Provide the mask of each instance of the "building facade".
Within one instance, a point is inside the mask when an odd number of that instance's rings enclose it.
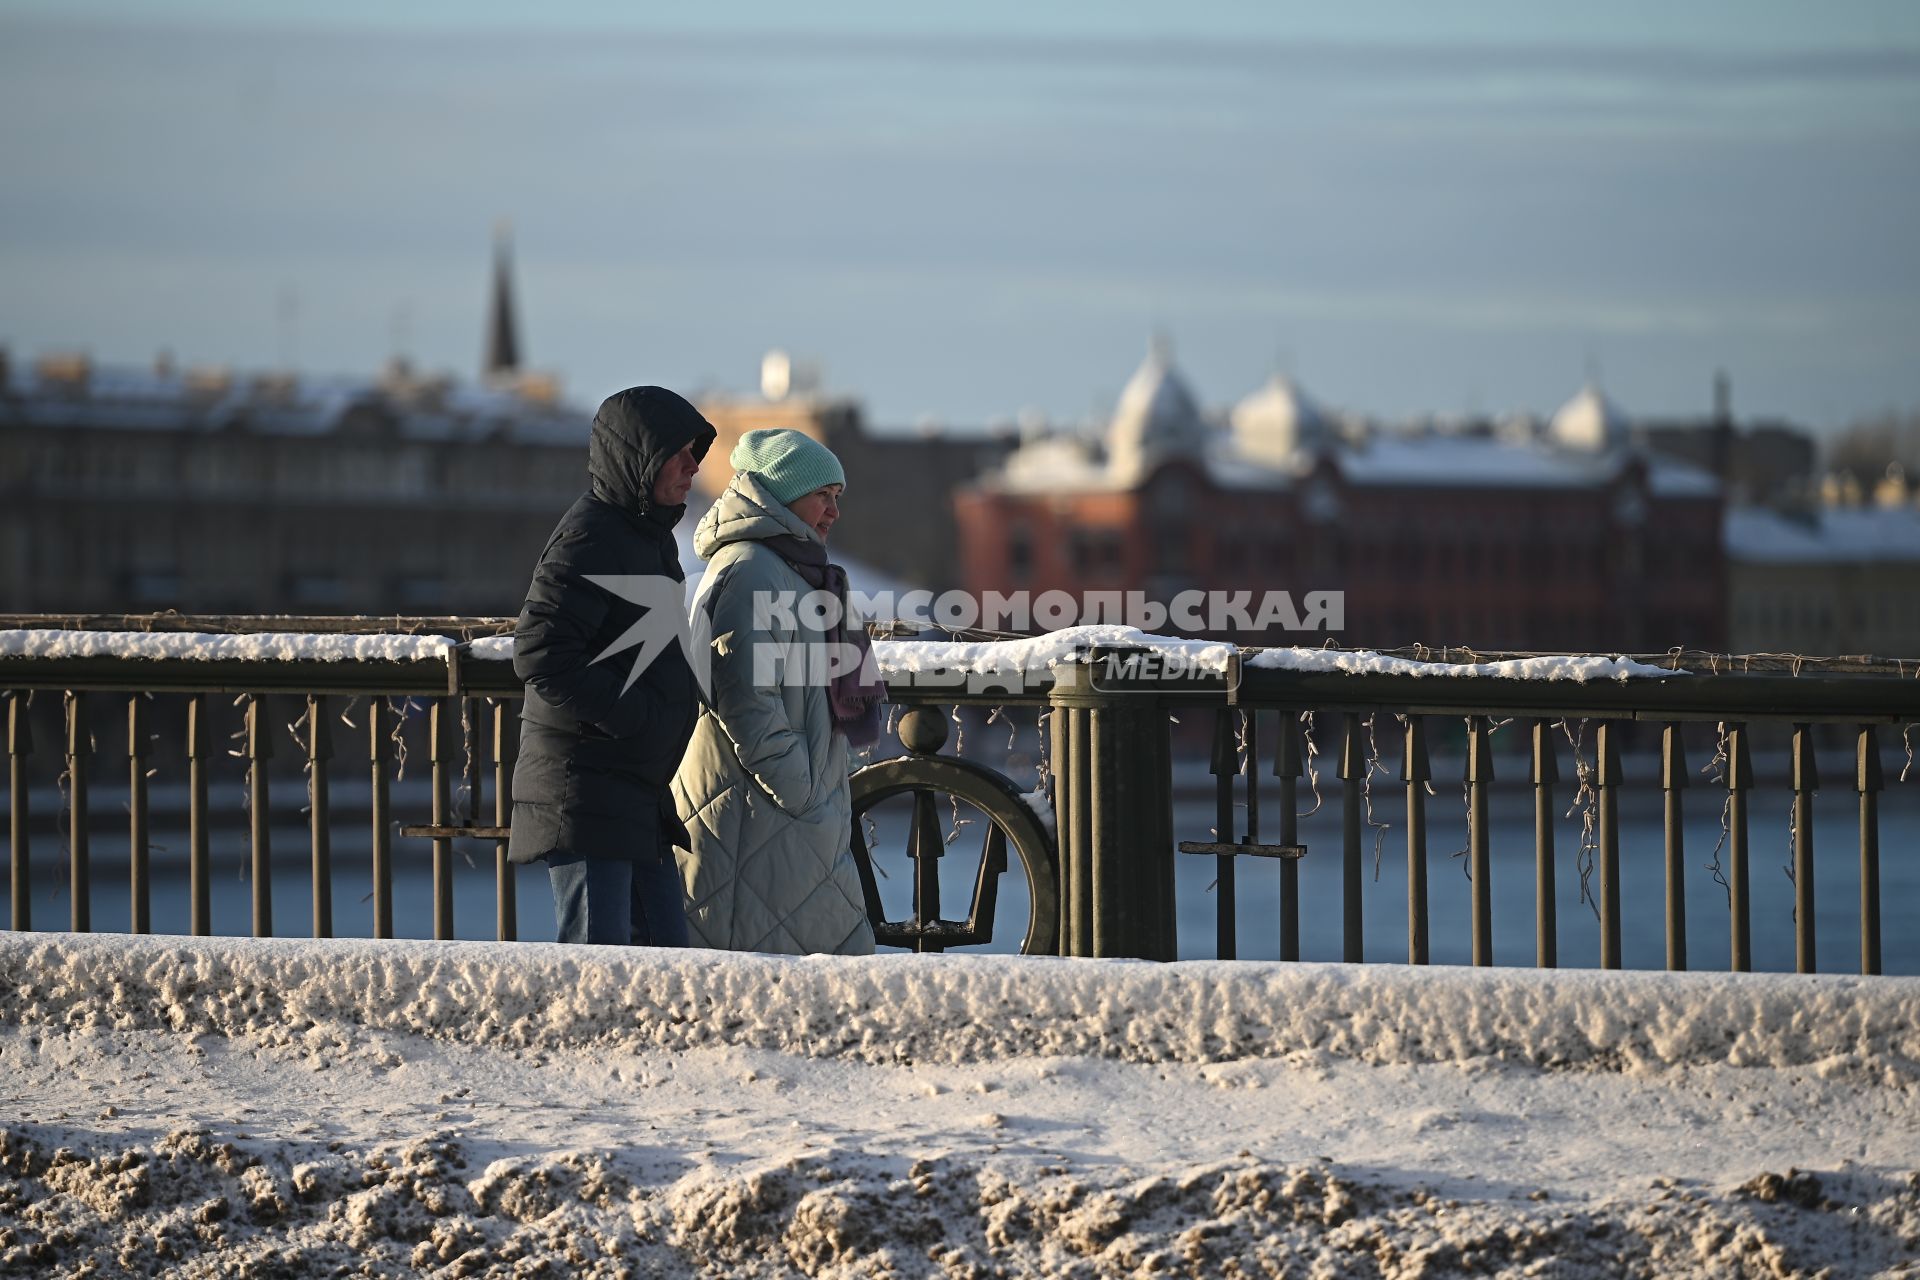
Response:
[[[1855,506],[1830,506],[1789,514],[1754,508],[1729,511],[1726,524],[1732,644],[1737,652],[1818,656],[1861,655],[1920,660],[1920,500],[1893,493],[1885,501]]]
[[[0,612],[464,613],[515,614],[544,541],[566,506],[584,490],[588,414],[505,385],[466,388],[394,367],[382,380],[362,384],[277,374],[246,377],[216,370],[98,368],[82,358],[61,356],[19,370],[0,360]]]
[[[1063,437],[1032,440],[955,498],[964,581],[972,591],[1137,591],[1164,603],[1181,591],[1287,593],[1297,605],[1311,591],[1343,592],[1343,624],[1332,633],[1203,628],[1202,633],[1262,644],[1318,644],[1328,638],[1364,647],[1465,646],[1483,650],[1663,651],[1673,646],[1722,648],[1727,639],[1721,488],[1707,472],[1633,447],[1623,414],[1595,390],[1582,391],[1541,432],[1396,438],[1338,421],[1284,379],[1276,379],[1237,405],[1224,423],[1206,419],[1164,351],[1154,351],[1130,381],[1103,440]]]
[[[1001,463],[1014,446],[1012,437],[960,432],[877,432],[869,429],[857,401],[793,386],[785,374],[784,356],[770,354],[759,396],[704,396],[698,406],[718,432],[710,461],[696,482],[709,497],[723,490],[733,474],[724,461],[741,435],[759,428],[787,428],[803,432],[834,450],[848,476],[845,499],[833,546],[903,586],[939,591],[961,585],[953,493]]]

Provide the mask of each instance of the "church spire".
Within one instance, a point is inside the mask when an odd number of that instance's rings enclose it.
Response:
[[[519,372],[520,359],[516,320],[511,289],[510,227],[503,219],[496,227],[491,302],[483,373],[488,379],[511,378]]]

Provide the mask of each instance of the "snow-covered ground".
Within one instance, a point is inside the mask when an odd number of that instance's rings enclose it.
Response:
[[[1920,1267],[1920,980],[1082,961],[1003,957],[803,959],[515,944],[145,938],[43,934],[0,937],[0,1271],[31,1274],[941,1276],[1893,1275]]]

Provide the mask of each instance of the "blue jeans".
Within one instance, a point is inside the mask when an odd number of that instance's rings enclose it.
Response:
[[[683,906],[681,884],[674,857],[642,861],[557,853],[546,858],[555,900],[558,942],[685,947],[690,943]]]

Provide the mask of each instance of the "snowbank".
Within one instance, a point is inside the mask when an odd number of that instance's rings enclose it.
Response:
[[[1824,1073],[1909,1081],[1920,1076],[1920,979],[1430,968],[1267,963],[1080,961],[1008,956],[783,957],[531,944],[264,940],[17,934],[0,937],[0,1014],[17,1025],[76,1025],[272,1039],[294,1026],[333,1022],[463,1043],[552,1048],[592,1044],[682,1048],[723,1045],[867,1062],[982,1063],[1033,1055],[1199,1063],[1311,1051],[1377,1065],[1497,1059],[1548,1068],[1628,1070],[1719,1063],[1741,1066],[1816,1066]]]
[[[0,1272],[34,1274],[836,1277],[1128,1276],[1523,1277],[1901,1275],[1920,1243],[1920,1092],[1914,1067],[1920,980],[1064,961],[1011,957],[776,958],[537,945],[0,935]]]

